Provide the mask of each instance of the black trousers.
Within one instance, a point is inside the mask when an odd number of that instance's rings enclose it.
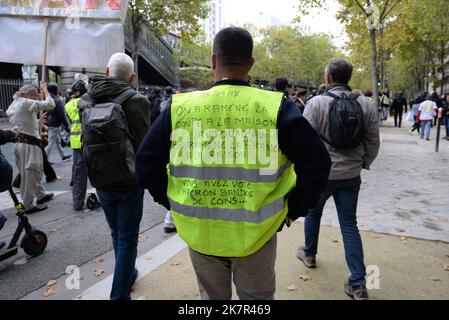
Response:
[[[47,154],[43,148],[41,148],[43,155],[43,168],[47,183],[48,182],[54,181],[57,177],[57,176],[54,170],[50,164],[48,160]],[[13,186],[17,188],[20,188],[21,180],[21,176],[19,173],[15,178],[13,182]]]
[[[394,117],[395,127],[397,127],[401,128],[402,123],[403,111],[404,110],[396,110],[395,108],[394,113]]]

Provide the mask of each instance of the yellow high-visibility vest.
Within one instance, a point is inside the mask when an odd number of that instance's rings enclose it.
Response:
[[[277,133],[277,118],[283,97],[282,93],[265,91],[247,86],[221,85],[209,90],[176,95],[172,99],[171,113],[172,129],[172,140],[168,170],[168,195],[174,220],[179,235],[192,249],[203,254],[224,257],[243,257],[253,254],[265,245],[275,234],[285,219],[288,211],[287,196],[297,183],[293,165],[279,149]]]

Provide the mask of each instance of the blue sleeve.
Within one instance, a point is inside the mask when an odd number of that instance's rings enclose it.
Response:
[[[15,135],[12,131],[6,130],[1,130],[0,128],[0,145],[7,144],[5,143],[12,142],[14,139]]]
[[[300,217],[307,215],[308,210],[315,207],[320,197],[326,186],[331,167],[331,158],[326,148],[319,135],[302,115],[293,102],[284,99],[278,115],[278,124],[279,145],[280,149],[294,165],[294,169],[297,176],[296,186],[289,195],[289,217],[295,220]]]
[[[143,188],[148,190],[152,196],[155,202],[160,204],[169,210],[170,207],[167,195],[168,183],[167,166],[169,162],[170,149],[171,145],[171,107],[169,106],[164,110],[153,124],[145,137],[138,150],[136,157],[136,174],[139,185]]]

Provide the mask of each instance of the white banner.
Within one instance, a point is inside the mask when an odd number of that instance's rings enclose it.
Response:
[[[128,0],[46,0],[0,0],[0,15],[17,16],[50,17],[57,17],[61,18],[70,17],[78,17],[83,19],[108,20],[125,21],[127,10]]]
[[[104,68],[110,56],[117,52],[124,52],[124,33],[123,26],[120,22],[114,23],[104,23],[85,20],[77,20],[71,21],[70,19],[58,20],[49,19],[47,66],[57,66],[79,68]],[[0,62],[43,65],[44,55],[45,28],[43,19],[37,19],[18,17],[0,17]]]

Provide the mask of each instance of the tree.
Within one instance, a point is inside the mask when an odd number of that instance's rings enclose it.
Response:
[[[273,83],[277,77],[285,77],[291,80],[303,80],[308,81],[317,86],[323,82],[324,70],[327,63],[335,54],[336,50],[334,46],[327,35],[321,34],[312,34],[300,29],[299,27],[272,27],[253,32],[255,40],[254,54],[256,62],[250,73],[252,79],[267,80]]]
[[[211,43],[206,41],[205,33],[200,33],[199,35],[192,39],[181,40],[180,46],[180,50],[175,53],[176,58],[180,66],[180,75],[181,83],[188,83],[200,90],[205,89],[212,83],[214,79],[212,71],[210,67],[212,50],[212,46]]]
[[[209,9],[209,0],[129,0],[128,10],[129,24],[132,34],[132,58],[134,62],[137,74],[139,49],[141,37],[141,32],[145,26],[160,37],[170,31],[178,32],[182,39],[188,39],[197,35],[200,30],[199,20],[207,17]]]
[[[378,104],[378,74],[377,35],[376,31],[382,28],[391,14],[396,8],[400,4],[401,0],[338,0],[343,9],[338,13],[338,19],[345,23],[347,31],[356,31],[356,33],[366,35],[366,31],[360,32],[365,24],[368,30],[370,43],[371,63],[371,76],[374,99]],[[322,8],[325,4],[326,0],[298,0],[300,4],[300,9],[302,13],[306,14],[310,8]]]

